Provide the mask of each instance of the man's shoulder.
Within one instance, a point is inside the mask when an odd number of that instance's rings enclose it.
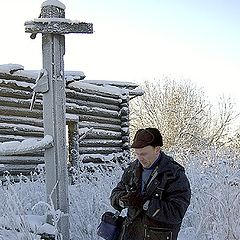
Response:
[[[179,171],[185,171],[184,167],[179,163],[173,159],[174,158],[168,155],[163,152],[160,154],[162,154],[162,158],[164,162],[165,166],[166,169],[171,171],[175,173]]]

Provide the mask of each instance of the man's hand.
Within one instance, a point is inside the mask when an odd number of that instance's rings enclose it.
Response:
[[[120,205],[121,205],[125,207],[129,207],[130,206],[135,207],[142,208],[143,204],[143,198],[140,193],[136,192],[128,192],[127,194],[119,198],[121,199],[119,199]]]

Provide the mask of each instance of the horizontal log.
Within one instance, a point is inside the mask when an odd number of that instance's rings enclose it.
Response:
[[[118,98],[113,98],[110,96],[101,96],[96,93],[86,94],[88,93],[79,92],[75,90],[71,89],[70,90],[68,86],[66,90],[66,95],[67,99],[80,99],[84,101],[91,102],[102,103],[114,105],[118,105],[120,103],[120,99]]]
[[[43,164],[44,162],[44,157],[42,156],[0,156],[0,164],[11,164],[18,165],[35,164]]]
[[[22,99],[31,99],[32,95],[32,89],[30,92],[30,90],[28,91],[24,90],[20,90],[13,88],[10,86],[9,85],[9,89],[7,85],[0,84],[0,96],[5,97],[16,97],[16,98],[18,97]],[[39,93],[38,98],[40,95]]]
[[[7,135],[9,134],[3,134],[5,135],[0,134],[0,142],[16,141],[21,141],[25,139],[25,137],[21,136],[16,136],[12,134]]]
[[[83,139],[102,139],[117,140],[121,140],[122,134],[121,136],[121,132],[108,131],[104,130],[97,130],[95,129],[91,130],[79,129],[79,134],[81,139],[81,136],[85,135]]]
[[[71,83],[68,86],[69,89],[75,90],[75,91],[89,94],[94,95],[94,94],[97,95],[105,97],[109,97],[117,99],[120,99],[121,93],[120,88],[117,92],[112,91],[108,91],[108,88],[94,85],[92,84],[84,83],[80,81],[75,82]]]
[[[80,121],[78,125],[80,127],[78,128],[90,127],[88,128],[100,129],[104,130],[115,131],[119,132],[121,131],[121,127],[118,123],[117,125],[115,124],[101,123],[85,121]]]
[[[96,139],[98,140],[92,139],[86,139],[81,141],[80,140],[79,146],[82,147],[122,147],[122,141],[120,140],[112,140]]]
[[[27,108],[25,109],[29,110],[31,103],[31,99],[22,99],[10,97],[0,97],[0,105],[4,106],[8,107],[7,106],[19,108]],[[34,104],[34,109],[42,110],[43,108],[42,101],[36,100]]]
[[[22,123],[20,124],[26,124],[28,125],[42,127],[43,129],[43,120],[41,119],[33,118],[29,117],[25,118],[27,117],[23,117],[17,116],[19,117],[11,116],[0,116],[0,123],[5,123],[18,124]]]
[[[9,88],[11,88],[21,90],[32,91],[34,84],[32,83],[26,82],[22,80],[22,81],[17,80],[13,79],[6,80],[4,79],[0,79],[0,83],[3,87],[4,85],[7,86]]]
[[[119,147],[105,147],[107,148],[99,147],[90,148],[84,147],[79,147],[79,152],[80,156],[82,154],[109,154],[122,152],[122,149]]]
[[[77,99],[67,98],[67,102],[71,104],[71,103],[76,104],[80,106],[82,106],[97,107],[109,110],[120,111],[120,108],[118,103],[114,105],[112,104],[106,103],[102,103],[100,99],[98,99],[98,102],[94,102],[90,101]]]
[[[119,159],[122,159],[123,157],[122,151],[121,153],[117,153],[103,154],[81,154],[80,158],[78,159],[80,160],[84,163],[104,164],[105,165],[106,163],[110,163],[111,165]]]
[[[14,134],[15,136],[19,136],[34,137],[34,138],[43,137],[44,133],[42,132],[36,132],[32,131],[26,132],[22,130],[15,131],[12,129],[5,129],[0,127],[0,134],[2,135],[6,135],[4,134],[9,135]]]
[[[66,108],[68,113],[80,114],[80,115],[84,114],[87,115],[91,115],[104,117],[113,118],[117,118],[119,117],[119,113],[118,111],[108,110],[100,108],[94,107],[84,106],[80,106],[76,104],[66,103]]]
[[[36,118],[34,117],[42,119],[43,117],[43,112],[39,110],[33,109],[31,112],[29,109],[12,107],[0,106],[0,115],[4,115],[9,116],[9,115],[14,116],[29,117]]]
[[[31,83],[35,83],[37,74],[34,74],[33,71],[19,70],[13,70],[15,71],[11,71],[8,73],[4,72],[0,72],[0,78],[8,80],[17,80],[23,82]]]
[[[40,140],[36,139],[26,139],[23,141],[5,142],[0,144],[0,155],[6,156],[7,155],[18,155],[31,154],[35,153],[42,152],[46,149],[53,147],[53,140],[52,136],[48,135],[45,136],[45,137]]]
[[[118,118],[111,118],[98,116],[84,115],[79,115],[79,121],[87,121],[91,122],[95,121],[97,123],[103,123],[114,124],[119,125],[121,124],[121,120]]]
[[[14,132],[22,131],[29,132],[36,132],[41,133],[43,132],[43,128],[41,127],[27,125],[18,123],[18,124],[1,123],[0,124],[0,129],[10,129]]]

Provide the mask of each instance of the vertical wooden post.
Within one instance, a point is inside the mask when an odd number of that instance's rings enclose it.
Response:
[[[54,142],[53,148],[47,149],[45,152],[46,182],[47,201],[52,202],[56,210],[59,209],[63,214],[58,223],[58,228],[62,235],[64,240],[70,239],[69,232],[69,212],[68,189],[68,179],[66,151],[66,108],[65,106],[66,102],[65,89],[64,66],[65,42],[64,35],[49,33],[42,34],[42,37],[43,68],[48,71],[49,83],[49,91],[43,94],[44,134],[53,136]],[[47,5],[42,7],[41,14],[43,18],[57,18],[64,17],[64,9],[59,9],[58,6]],[[52,222],[50,218],[48,220],[51,224]]]
[[[68,189],[67,153],[66,142],[66,106],[65,86],[64,69],[65,39],[64,34],[71,33],[93,33],[93,27],[91,23],[87,23],[72,21],[65,19],[65,6],[57,0],[46,0],[42,5],[40,17],[33,21],[25,22],[25,32],[31,33],[31,38],[34,39],[37,33],[42,33],[43,69],[47,72],[48,82],[47,81],[48,86],[43,93],[43,107],[44,129],[44,134],[53,136],[53,147],[45,150],[46,182],[47,200],[50,204],[53,203],[55,210],[60,210],[63,214],[57,224],[58,229],[61,234],[61,240],[70,240],[69,227],[69,212]],[[53,222],[49,215],[48,222],[53,223]]]

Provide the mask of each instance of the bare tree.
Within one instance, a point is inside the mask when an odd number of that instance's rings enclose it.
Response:
[[[162,132],[164,139],[164,145],[167,149],[179,147],[187,149],[191,151],[198,151],[203,145],[208,146],[219,142],[223,143],[227,136],[231,123],[235,117],[232,104],[229,98],[228,101],[220,101],[219,110],[215,115],[212,111],[212,105],[207,101],[203,91],[199,89],[190,81],[176,81],[165,78],[154,82],[145,81],[143,84],[140,84],[144,91],[144,95],[131,101],[130,121],[131,123],[131,133],[135,132],[137,129],[147,127],[157,127]]]
[[[225,96],[221,96],[218,103],[218,108],[217,112],[213,115],[211,119],[212,121],[211,132],[212,133],[208,135],[209,146],[213,143],[217,144],[219,146],[223,146],[227,144],[231,141],[233,140],[231,135],[234,135],[233,130],[234,125],[234,121],[238,118],[239,114],[235,112],[234,105],[232,100],[230,97],[226,98]]]

